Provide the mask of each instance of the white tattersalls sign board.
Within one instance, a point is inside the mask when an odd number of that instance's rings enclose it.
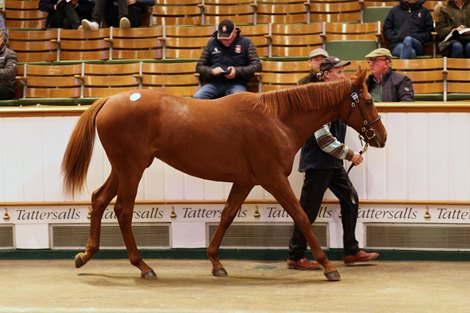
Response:
[[[210,223],[216,223],[220,220],[224,204],[137,204],[133,216],[133,223],[170,223],[172,229],[171,234],[173,247],[186,247],[190,248],[207,246],[205,224]],[[15,248],[22,248],[39,249],[49,248],[49,228],[51,224],[89,224],[90,207],[85,205],[71,206],[0,206],[0,225],[13,225],[15,230]],[[359,211],[357,228],[358,240],[361,240],[365,223],[396,223],[431,224],[470,224],[470,205],[418,205],[362,204]],[[234,222],[239,223],[292,223],[292,219],[279,204],[244,204],[238,212]],[[335,248],[341,246],[341,220],[339,204],[322,204],[316,221],[329,224],[328,229],[330,235],[330,246]],[[111,204],[105,211],[102,219],[103,223],[118,223]]]
[[[404,223],[408,222],[417,223],[470,223],[470,205],[452,205],[448,206],[438,205],[415,205],[361,204],[358,215],[358,221],[364,223],[368,222],[383,223],[397,222]],[[206,205],[196,204],[166,204],[162,205],[156,204],[137,204],[134,209],[133,222],[170,222],[174,221],[183,222],[216,222],[220,220],[223,208],[223,204],[210,204]],[[34,207],[28,206],[6,206],[0,207],[0,223],[18,224],[51,223],[85,223],[89,221],[90,207],[83,205],[77,206],[40,206]],[[244,204],[238,212],[235,221],[240,222],[292,222],[291,216],[278,204]],[[340,221],[340,213],[339,204],[323,204],[316,220],[322,222],[331,222]],[[111,205],[103,213],[103,222],[117,222],[116,216]]]

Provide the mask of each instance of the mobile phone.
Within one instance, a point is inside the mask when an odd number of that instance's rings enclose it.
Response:
[[[225,69],[220,73],[223,74],[225,75],[230,73],[231,71],[231,70],[227,68],[228,69]]]

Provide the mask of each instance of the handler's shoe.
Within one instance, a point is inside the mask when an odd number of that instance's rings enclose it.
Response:
[[[321,266],[317,261],[312,261],[306,258],[303,258],[298,261],[288,260],[287,263],[289,269],[306,270],[318,270],[322,267]]]
[[[358,262],[367,262],[375,259],[379,257],[380,254],[376,252],[372,252],[368,253],[362,250],[361,250],[355,255],[347,255],[343,257],[343,260],[346,265],[351,264]]]

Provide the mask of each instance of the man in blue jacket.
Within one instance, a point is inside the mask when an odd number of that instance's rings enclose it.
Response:
[[[218,29],[209,40],[196,66],[196,70],[203,85],[192,97],[203,99],[213,99],[239,92],[247,91],[247,83],[254,74],[261,71],[262,67],[256,48],[253,44],[250,39],[240,36],[240,29],[236,28],[233,22],[229,20],[224,20],[219,24]]]
[[[418,55],[424,55],[424,44],[428,42],[432,42],[432,33],[434,29],[432,16],[429,10],[423,6],[424,0],[401,0],[399,5],[392,8],[385,19],[383,27],[383,33],[386,39],[390,42],[392,54],[402,59],[414,59]]]

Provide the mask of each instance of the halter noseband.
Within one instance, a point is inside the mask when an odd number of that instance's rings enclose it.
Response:
[[[349,119],[351,115],[354,108],[358,107],[360,115],[363,121],[363,126],[359,135],[360,140],[367,143],[376,136],[375,131],[372,129],[370,127],[381,119],[380,115],[376,118],[370,121],[368,121],[364,118],[363,109],[362,107],[358,105],[360,103],[360,99],[359,94],[356,92],[351,83],[351,95],[350,95],[352,100],[346,123]],[[359,93],[362,93],[362,89],[360,88]]]

